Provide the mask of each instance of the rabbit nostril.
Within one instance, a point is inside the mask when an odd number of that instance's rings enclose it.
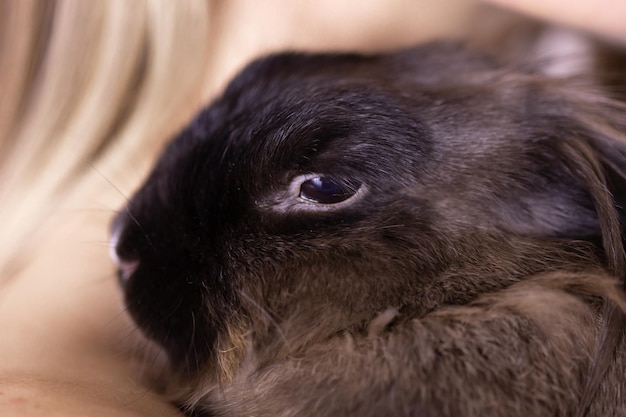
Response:
[[[124,259],[124,255],[121,255],[117,252],[119,251],[120,237],[124,228],[123,223],[125,217],[121,216],[117,216],[112,227],[109,246],[109,254],[113,262],[117,268],[118,281],[120,286],[124,287],[127,283],[129,279],[139,266],[140,261],[133,256],[131,259]]]
[[[125,286],[129,279],[138,267],[140,262],[137,260],[133,261],[120,261],[117,266],[118,266],[118,280],[121,286]]]

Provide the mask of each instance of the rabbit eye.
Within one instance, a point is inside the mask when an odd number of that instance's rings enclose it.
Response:
[[[301,183],[299,196],[305,200],[320,204],[336,204],[346,200],[355,194],[358,190],[350,186],[329,177],[319,176],[308,179]]]
[[[321,174],[312,173],[298,176],[292,179],[288,189],[280,191],[263,199],[258,199],[257,204],[262,208],[268,208],[274,211],[281,212],[310,211],[316,212],[337,210],[357,202],[361,198],[369,192],[365,184],[352,182]]]

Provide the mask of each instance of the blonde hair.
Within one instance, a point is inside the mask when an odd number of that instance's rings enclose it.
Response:
[[[100,1],[63,0],[52,3],[29,1],[4,2],[0,24],[6,35],[0,51],[0,85],[4,95],[0,106],[0,277],[10,277],[29,252],[27,248],[36,242],[54,208],[74,193],[98,194],[93,185],[103,183],[102,179],[94,181],[94,175],[103,175],[117,187],[129,189],[128,179],[121,175],[125,166],[132,166],[136,172],[144,172],[153,152],[146,152],[146,141],[154,149],[201,104],[203,96],[202,85],[207,62],[209,16],[208,2],[201,0],[153,1]]]
[[[452,7],[429,8],[428,0],[415,2],[404,0],[386,1],[337,3],[331,0],[320,1],[313,5],[305,1],[279,0],[266,2],[187,0],[118,0],[96,1],[68,0],[47,1],[25,0],[0,0],[0,132],[0,283],[14,275],[25,263],[61,207],[72,207],[71,202],[95,200],[111,209],[118,207],[141,179],[161,146],[200,106],[216,93],[230,75],[253,55],[286,47],[312,49],[382,49],[408,45],[422,39],[454,31],[468,7],[463,0],[454,0]],[[354,24],[343,24],[355,13],[360,14],[363,30],[356,30]],[[120,189],[113,199],[102,197],[112,189]],[[383,36],[392,24],[394,34]],[[325,27],[337,28],[331,34]]]

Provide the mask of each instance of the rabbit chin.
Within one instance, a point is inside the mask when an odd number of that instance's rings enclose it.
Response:
[[[161,390],[165,398],[187,410],[198,410],[215,395],[225,395],[219,389],[226,384],[233,386],[246,386],[250,384],[250,376],[261,368],[266,361],[255,347],[249,332],[245,332],[230,326],[228,333],[228,341],[219,345],[223,348],[218,348],[216,356],[216,365],[207,365],[205,370],[200,369],[192,375],[172,374],[167,378],[166,384]],[[399,316],[399,309],[395,307],[389,307],[378,314],[365,326],[367,338],[374,339],[384,334]],[[334,338],[331,342],[337,344],[340,349],[354,350],[355,342],[354,336],[346,332]],[[226,347],[230,342],[230,348]],[[214,378],[217,373],[218,379]]]
[[[191,413],[201,407],[212,396],[219,395],[220,387],[244,382],[254,371],[258,370],[261,362],[255,352],[249,331],[234,325],[227,325],[225,333],[219,337],[209,360],[193,363],[193,368],[188,364],[194,360],[187,357],[182,364],[179,359],[174,361],[167,347],[145,334],[141,328],[126,339],[127,346],[122,347],[129,352],[130,367],[135,370],[139,382],[161,396],[165,400]],[[208,349],[208,346],[198,346],[193,349]]]

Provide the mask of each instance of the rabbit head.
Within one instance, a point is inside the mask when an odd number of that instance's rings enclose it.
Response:
[[[114,222],[112,232],[121,283],[129,311],[141,329],[163,347],[181,374],[203,373],[217,382],[230,380],[253,350],[260,365],[303,350],[340,333],[366,334],[373,319],[390,307],[395,313],[388,321],[419,317],[444,305],[467,303],[482,293],[498,290],[538,272],[602,267],[617,275],[622,274],[623,254],[620,223],[626,152],[620,106],[574,80],[548,79],[532,71],[514,71],[455,44],[432,44],[392,54],[364,56],[348,54],[331,55],[281,54],[255,61],[233,80],[222,96],[202,112],[167,146],[148,178]]]

